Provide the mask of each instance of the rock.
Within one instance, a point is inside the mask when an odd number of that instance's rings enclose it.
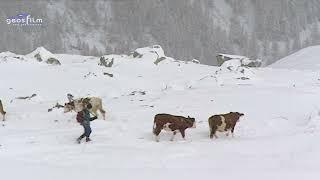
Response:
[[[139,53],[136,51],[134,51],[133,54],[133,58],[142,58],[143,55]]]
[[[114,63],[114,58],[111,58],[111,59],[105,56],[101,56],[103,57],[100,57],[100,63],[97,65],[108,67],[112,67]]]
[[[109,77],[113,77],[113,74],[104,72],[103,74],[109,76]]]
[[[165,57],[159,57],[161,58],[157,58],[157,59],[154,63],[155,65],[159,65],[157,64],[164,60],[167,58]]]
[[[54,58],[49,58],[46,62],[47,64],[56,65],[61,65],[60,61]]]

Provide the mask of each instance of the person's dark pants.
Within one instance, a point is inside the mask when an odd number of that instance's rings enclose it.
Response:
[[[92,131],[90,125],[91,124],[88,124],[82,123],[82,125],[84,128],[84,132],[79,138],[80,140],[85,137],[88,139]]]

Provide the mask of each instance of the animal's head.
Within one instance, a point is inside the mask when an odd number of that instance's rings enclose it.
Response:
[[[238,122],[240,118],[241,117],[245,115],[243,113],[235,112],[229,112],[232,113],[236,118]]]
[[[187,121],[190,123],[190,127],[195,128],[196,128],[196,123],[195,118],[191,118],[189,115],[187,118]]]
[[[75,109],[74,103],[70,102],[69,103],[65,103],[64,108],[64,113],[66,113],[71,111]]]

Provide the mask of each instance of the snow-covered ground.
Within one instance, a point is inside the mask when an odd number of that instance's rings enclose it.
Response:
[[[298,51],[298,52],[292,54],[282,59],[269,66],[275,68],[278,68],[295,69],[302,70],[306,70],[319,71],[320,65],[320,56],[319,58],[320,50],[320,46],[313,46],[306,48]]]
[[[216,67],[178,61],[168,58],[155,66],[154,62],[156,57],[152,54],[137,58],[126,56],[115,56],[114,63],[110,68],[98,66],[99,58],[61,54],[55,55],[61,63],[61,67],[41,63],[31,58],[22,61],[8,52],[0,54],[0,97],[7,112],[7,121],[0,123],[0,178],[6,180],[27,179],[34,180],[53,179],[66,179],[70,180],[89,179],[192,179],[200,178],[215,179],[305,179],[319,179],[320,153],[320,75],[317,69],[304,71],[289,64],[309,62],[310,58],[316,60],[320,53],[315,52],[304,59],[294,57],[286,60],[288,69],[270,67],[262,68],[228,68],[228,66]],[[106,122],[100,118],[92,123],[92,143],[75,144],[75,139],[83,132],[82,127],[75,121],[75,113],[64,114],[62,109],[47,110],[58,103],[67,102],[66,93],[70,93],[77,97],[96,96],[103,98],[103,105],[107,112]],[[152,133],[153,118],[156,113],[168,113],[196,117],[197,129],[187,129],[185,142],[178,133],[174,142],[169,141],[171,133],[162,132],[158,143],[154,141]],[[232,111],[242,112],[246,115],[237,125],[234,139],[218,133],[219,139],[209,139],[207,119],[213,114],[226,113]],[[37,93],[35,98],[24,100],[14,98],[21,96],[29,96]],[[138,93],[132,96],[133,91],[145,91],[145,95]],[[113,77],[102,74],[111,73]]]

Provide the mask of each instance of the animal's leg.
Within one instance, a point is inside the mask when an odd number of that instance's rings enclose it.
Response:
[[[229,136],[229,129],[226,133],[226,136]]]
[[[156,126],[153,132],[154,133],[156,142],[159,142],[159,138],[160,140],[159,136],[160,132],[161,132],[161,128],[157,127]]]
[[[101,107],[99,107],[99,110],[102,115],[104,120],[105,120],[105,115],[106,111]]]
[[[173,134],[170,140],[171,141],[173,141],[176,134],[176,131],[173,131]]]
[[[181,134],[183,139],[185,140],[185,130],[183,129],[181,129],[179,130]]]
[[[235,126],[233,126],[232,130],[231,128],[232,137],[234,137],[234,130]]]
[[[5,111],[1,111],[0,113],[1,113],[3,117],[2,116],[2,121],[5,121],[5,117],[6,113]]]
[[[213,136],[217,138],[218,138],[215,133],[216,133],[216,129],[217,128],[214,127],[210,128],[210,137],[212,140]]]

